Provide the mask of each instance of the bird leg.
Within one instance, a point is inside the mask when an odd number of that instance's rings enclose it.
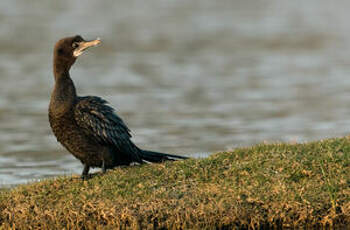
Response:
[[[88,175],[90,174],[88,174],[90,167],[90,166],[86,164],[84,164],[84,169],[83,169],[81,178],[84,180],[88,179]]]
[[[105,161],[103,159],[102,161],[102,165],[101,169],[102,167],[102,172],[103,174],[106,173]]]

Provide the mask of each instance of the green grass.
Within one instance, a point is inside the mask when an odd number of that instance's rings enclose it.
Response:
[[[241,148],[228,152],[217,153],[207,159],[193,159],[182,161],[118,168],[103,175],[98,175],[87,181],[81,181],[77,176],[52,179],[0,191],[0,229],[16,228],[21,229],[33,228],[50,229],[171,229],[227,229],[296,228],[344,227],[350,224],[350,139],[346,137],[301,144],[262,144],[246,148]]]

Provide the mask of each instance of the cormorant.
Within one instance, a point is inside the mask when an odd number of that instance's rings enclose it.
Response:
[[[69,73],[71,67],[79,56],[88,48],[98,45],[101,42],[100,39],[89,41],[84,40],[81,36],[77,35],[76,36],[64,38],[58,41],[54,47],[53,62],[53,71],[55,80],[55,84],[52,93],[49,108],[49,120],[51,128],[57,139],[66,149],[82,162],[84,166],[82,173],[82,179],[87,178],[90,167],[101,167],[103,173],[108,169],[123,165],[129,165],[133,162],[139,163],[150,162],[161,162],[167,160],[182,159],[186,159],[187,157],[143,150],[139,148],[130,140],[131,136],[128,128],[121,118],[116,115],[113,108],[109,106],[105,100],[99,97],[93,96],[87,96],[81,97],[77,95],[75,87]]]

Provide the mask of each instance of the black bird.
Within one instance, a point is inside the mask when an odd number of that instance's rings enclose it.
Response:
[[[98,39],[90,41],[85,41],[80,35],[64,38],[57,42],[54,48],[53,63],[53,71],[55,80],[55,84],[52,93],[49,108],[49,120],[51,128],[57,139],[65,148],[81,161],[84,166],[82,173],[82,179],[87,178],[90,167],[101,167],[103,172],[116,166],[129,165],[133,162],[139,163],[150,162],[161,162],[166,160],[185,159],[188,157],[143,150],[139,148],[130,140],[131,136],[128,128],[121,118],[116,115],[113,108],[109,106],[105,100],[99,97],[91,96],[79,97],[69,73],[71,67],[79,56],[88,48],[98,45],[101,41]]]

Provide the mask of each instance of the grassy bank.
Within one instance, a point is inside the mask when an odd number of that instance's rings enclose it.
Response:
[[[182,161],[120,168],[110,171],[104,176],[99,175],[85,182],[75,177],[62,177],[22,186],[0,192],[0,226],[5,229],[15,227],[20,229],[37,228],[59,228],[111,229],[115,227],[137,229],[153,228],[180,229],[213,229],[285,227],[314,227],[329,226],[338,227],[350,225],[350,138],[339,138],[303,144],[262,144],[247,148],[240,148],[232,151],[215,154],[207,159]]]

